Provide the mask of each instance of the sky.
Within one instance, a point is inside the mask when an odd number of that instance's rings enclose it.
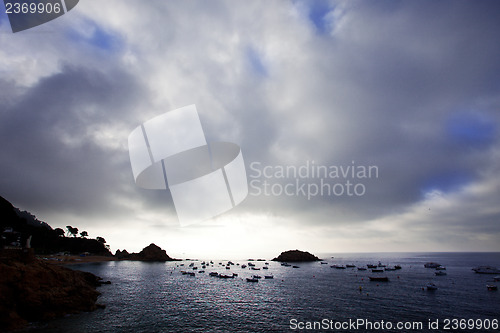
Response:
[[[12,34],[4,7],[0,5],[0,194],[22,210],[27,210],[55,228],[69,225],[88,231],[90,237],[104,236],[113,251],[120,249],[136,252],[153,242],[173,256],[180,258],[271,258],[286,250],[299,249],[313,253],[356,252],[500,251],[500,42],[500,4],[496,1],[193,1],[85,0],[60,18],[28,30]],[[128,135],[139,125],[156,116],[195,103],[208,142],[225,141],[240,145],[249,184],[249,194],[240,205],[216,217],[188,226],[181,226],[169,191],[142,189],[135,184],[128,151]],[[315,166],[327,168],[329,174],[313,177],[310,172]],[[372,166],[372,174],[360,172]]]

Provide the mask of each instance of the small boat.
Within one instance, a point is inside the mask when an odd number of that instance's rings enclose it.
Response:
[[[357,267],[353,264],[346,264],[346,266],[345,264],[346,268],[352,268]]]
[[[248,266],[253,267],[256,265],[252,263],[248,263]]]
[[[293,265],[292,268],[301,268],[299,266]]]
[[[498,289],[496,285],[486,285],[487,289],[491,291],[496,291]]]
[[[439,264],[434,262],[428,262],[424,264],[424,267],[427,268],[434,268],[434,269],[442,265]]]
[[[205,271],[204,270],[200,270],[200,271],[197,272],[199,273],[205,273]]]
[[[437,276],[443,276],[447,275],[447,273],[443,271],[436,271],[435,274]]]
[[[435,284],[431,283],[430,283],[428,284],[427,284],[426,288],[428,289],[426,290],[433,291],[438,289],[438,288]]]
[[[499,271],[496,267],[488,266],[478,266],[478,267],[471,269],[474,271],[479,274],[500,274],[500,269]]]
[[[369,277],[370,281],[385,282],[389,282],[389,278],[386,276],[384,277]]]
[[[436,270],[442,270],[440,271],[445,270],[446,270],[446,267],[442,266],[438,266],[437,268],[436,266]]]
[[[239,275],[236,273],[231,274],[234,276],[232,277],[237,277]]]
[[[397,269],[393,267],[391,267],[393,268],[389,267],[385,267],[384,270],[387,271],[394,271]]]
[[[321,262],[320,264],[324,265],[325,264],[329,264],[326,262]]]
[[[252,270],[260,270],[260,268],[255,267],[251,267]]]
[[[377,273],[384,272],[384,269],[373,269],[371,270],[373,273]]]
[[[195,272],[188,272],[187,274],[190,276],[195,276]]]
[[[500,281],[500,276],[496,276],[492,279],[496,282]]]
[[[394,267],[397,271],[398,270],[403,268],[399,265],[395,265]]]
[[[364,267],[358,267],[357,270],[361,271],[365,271],[368,269]]]
[[[248,266],[244,264],[240,266],[242,267],[241,268],[243,269],[247,267]]]
[[[257,275],[253,275],[253,278],[257,279],[261,279],[261,276]]]
[[[371,264],[367,264],[367,268],[373,269],[371,268],[375,268],[378,266]]]
[[[219,274],[216,272],[211,272],[210,271],[209,276],[213,276],[217,277]]]
[[[381,263],[380,261],[379,261],[377,266],[380,267],[386,267],[386,265]]]
[[[267,262],[265,262],[265,265],[269,265],[269,263]]]
[[[269,268],[267,266],[263,266],[262,269],[267,270]]]
[[[333,268],[340,269],[346,269],[346,267],[342,265],[332,265],[329,267]]]
[[[260,280],[253,278],[246,278],[246,281],[249,282],[257,282]]]
[[[234,278],[234,275],[229,275],[221,274],[217,277],[224,279]]]
[[[273,275],[265,275],[265,277],[264,275],[265,279],[273,279],[274,278]]]
[[[285,262],[284,262],[280,264],[282,265],[281,266],[287,267],[291,266],[291,265]]]
[[[227,266],[224,268],[229,269],[230,269],[230,266]]]

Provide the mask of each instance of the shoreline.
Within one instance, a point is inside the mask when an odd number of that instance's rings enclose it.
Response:
[[[58,265],[68,265],[84,263],[94,263],[114,261],[120,261],[120,259],[110,256],[103,256],[91,255],[87,256],[69,255],[54,255],[50,256],[36,256],[41,260],[49,264]]]

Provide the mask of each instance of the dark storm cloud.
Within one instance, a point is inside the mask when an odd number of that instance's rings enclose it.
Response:
[[[13,62],[7,61],[2,70],[9,74],[0,84],[0,138],[4,144],[0,164],[2,195],[29,208],[66,211],[94,222],[105,216],[117,223],[120,214],[168,229],[175,223],[175,212],[169,193],[137,189],[132,179],[126,143],[128,133],[141,123],[166,111],[195,103],[208,141],[231,141],[240,144],[249,175],[252,161],[268,165],[299,166],[311,161],[325,166],[373,165],[378,167],[378,178],[360,180],[367,188],[363,197],[318,196],[309,200],[302,196],[251,196],[225,217],[250,216],[248,220],[265,216],[260,225],[277,226],[298,234],[307,229],[311,234],[338,230],[346,239],[379,238],[419,243],[422,239],[435,239],[436,244],[447,241],[430,236],[448,231],[456,249],[463,241],[498,235],[500,191],[495,190],[499,162],[500,80],[499,5],[497,1],[332,1],[250,2],[225,1],[180,3],[160,2],[137,5],[136,1],[123,1],[112,5],[89,1],[78,6],[79,19],[72,28],[80,35],[64,35],[53,44],[64,41],[77,67],[56,67],[59,57],[53,54],[52,67],[45,71],[35,63],[36,75],[21,70],[30,60],[23,57],[18,69],[25,74],[24,84],[11,81]],[[23,40],[8,56],[30,52],[30,44]],[[285,184],[289,179],[272,179],[276,183]],[[139,229],[133,227],[127,232],[134,236]],[[59,44],[56,52],[64,53]]]
[[[477,180],[493,144],[498,141],[498,103],[483,103],[494,98],[499,84],[500,58],[500,44],[493,42],[500,25],[496,13],[499,5],[491,3],[476,5],[469,2],[438,2],[435,6],[427,2],[401,2],[392,8],[360,2],[352,5],[347,3],[344,16],[347,22],[330,36],[320,35],[316,50],[310,50],[317,61],[308,68],[313,79],[304,79],[311,84],[304,86],[308,100],[298,107],[311,118],[315,118],[333,131],[319,131],[316,138],[286,142],[297,146],[296,162],[300,163],[302,158],[314,158],[326,164],[348,164],[353,160],[358,163],[379,165],[381,178],[369,189],[368,195],[356,201],[345,197],[329,203],[334,207],[339,202],[343,209],[350,208],[364,218],[379,216],[422,200],[424,192],[433,186],[446,191],[450,184]],[[480,118],[489,119],[487,143],[473,147],[450,140],[449,119],[462,109],[469,109]],[[477,124],[463,124],[463,131],[481,131]],[[276,130],[291,131],[300,136],[300,126],[292,129],[276,125]],[[332,198],[323,198],[325,204]],[[315,205],[308,202],[310,209]]]
[[[130,184],[128,169],[128,154],[126,150],[109,148],[97,139],[91,129],[96,126],[96,131],[109,131],[113,133],[129,120],[136,118],[132,114],[141,104],[139,96],[143,89],[138,86],[134,79],[124,72],[103,73],[99,71],[67,66],[61,72],[43,79],[17,96],[14,101],[2,107],[0,127],[1,140],[4,144],[2,148],[1,165],[3,177],[1,181],[2,194],[14,202],[20,202],[27,207],[36,210],[57,210],[89,215],[98,214],[113,209],[112,192],[121,192],[126,190],[126,184]],[[126,137],[120,137],[118,133],[112,140],[125,142]]]

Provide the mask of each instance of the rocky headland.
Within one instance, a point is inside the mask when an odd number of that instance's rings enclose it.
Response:
[[[320,259],[316,256],[308,252],[297,250],[290,250],[288,251],[282,252],[279,256],[271,260],[274,260],[272,261],[287,262],[306,262],[319,261]]]
[[[119,250],[116,251],[115,256],[117,259],[124,260],[147,261],[154,262],[177,261],[179,259],[174,259],[167,255],[166,251],[162,249],[153,243],[148,246],[144,248],[141,252],[137,253],[133,253],[129,254],[126,250],[121,251]]]
[[[100,278],[90,273],[78,271],[56,265],[50,265],[43,261],[36,258],[30,251],[14,250],[10,251],[2,250],[0,254],[0,327],[0,331],[7,331],[22,328],[29,322],[46,320],[74,313],[85,311],[92,311],[101,306],[95,303],[100,294],[95,288],[103,283]],[[21,253],[11,253],[16,251]]]

